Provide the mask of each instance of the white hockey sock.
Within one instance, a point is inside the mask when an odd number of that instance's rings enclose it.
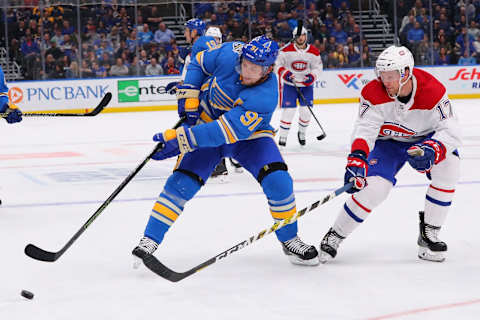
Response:
[[[393,186],[391,182],[378,176],[367,177],[367,187],[348,198],[341,210],[334,224],[333,229],[342,236],[347,237],[367,218],[373,209],[386,199]]]
[[[283,108],[280,124],[279,134],[281,138],[286,138],[288,135],[291,126],[292,120],[295,114],[296,110],[296,108]]]
[[[450,208],[454,195],[455,187],[460,175],[460,161],[457,156],[450,154],[443,161],[433,167],[431,173],[432,181],[426,193],[425,208],[425,223],[435,226],[441,226],[444,224],[448,211]]]
[[[310,122],[311,116],[311,114],[309,110],[306,108],[309,108],[305,106],[301,106],[300,108],[299,106],[299,132],[304,133],[305,133],[308,126]]]

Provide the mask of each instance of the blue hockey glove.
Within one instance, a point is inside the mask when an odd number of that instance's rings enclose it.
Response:
[[[21,112],[16,105],[12,104],[8,105],[7,103],[6,105],[7,107],[4,111],[3,109],[3,113],[6,113],[6,116],[4,116],[5,120],[10,124],[22,121],[22,114]]]
[[[191,152],[195,150],[196,146],[193,134],[191,130],[187,127],[183,126],[177,129],[169,129],[162,133],[155,134],[153,138],[154,141],[164,144],[163,148],[152,156],[152,159],[157,160],[163,160],[169,158],[174,157],[180,154]]]
[[[420,143],[414,145],[407,150],[408,155],[407,160],[413,168],[421,173],[428,173],[432,169],[433,165],[438,163],[445,159],[446,155],[446,149],[444,145],[439,141],[434,139],[428,139]]]
[[[348,155],[346,170],[344,177],[344,184],[348,184],[348,183],[353,181],[354,183],[353,187],[346,192],[348,193],[354,193],[359,191],[364,188],[367,184],[366,178],[368,171],[368,164],[365,153],[359,150],[356,150]]]
[[[195,125],[199,117],[199,109],[198,111],[199,103],[199,96],[200,90],[192,85],[178,85],[176,94],[178,102],[178,113],[180,118],[186,117],[186,123],[191,126]]]
[[[294,75],[290,71],[286,71],[283,76],[283,78],[285,81],[293,83],[295,79]]]
[[[315,79],[315,78],[313,74],[307,74],[305,77],[304,81],[301,83],[305,86],[310,86],[314,83]]]
[[[168,83],[166,87],[165,88],[166,93],[173,95],[175,95],[176,94],[177,86],[180,83],[177,81],[172,82]]]

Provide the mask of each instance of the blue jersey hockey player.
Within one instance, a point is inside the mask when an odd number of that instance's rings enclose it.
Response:
[[[185,126],[156,134],[152,140],[166,145],[152,158],[160,160],[180,155],[173,173],[168,179],[153,208],[142,239],[137,247],[132,252],[134,256],[141,258],[154,253],[166,233],[182,212],[186,204],[202,187],[221,158],[226,156],[235,158],[243,167],[251,173],[261,186],[267,198],[272,217],[277,221],[293,216],[296,211],[295,197],[293,191],[293,184],[284,161],[273,138],[273,129],[270,122],[278,101],[277,77],[271,72],[278,53],[278,44],[264,36],[260,36],[245,44],[241,42],[229,42],[207,51],[202,51],[192,58],[183,86],[179,87],[177,95],[179,106],[184,106],[187,116],[198,115],[205,123],[191,127]],[[317,250],[312,246],[304,243],[297,235],[297,223],[295,222],[275,232],[281,244],[284,252],[294,264],[315,265],[319,263]]]
[[[22,120],[21,112],[16,105],[10,103],[8,93],[9,90],[5,80],[5,77],[2,69],[0,67],[0,113],[2,113],[5,120],[10,124],[18,122]]]

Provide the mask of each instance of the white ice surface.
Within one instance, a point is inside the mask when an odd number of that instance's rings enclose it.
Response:
[[[57,262],[49,263],[32,260],[22,252],[26,244],[32,243],[52,252],[60,249],[122,181],[153,148],[152,135],[171,126],[177,121],[175,112],[101,114],[93,118],[27,118],[17,126],[1,122],[0,157],[0,194],[3,204],[0,208],[0,319],[70,320],[101,319],[309,319],[480,319],[480,216],[478,201],[480,178],[480,104],[478,100],[454,100],[454,104],[464,129],[462,176],[451,211],[441,235],[449,247],[447,260],[441,264],[417,259],[418,211],[423,208],[427,179],[406,166],[398,175],[399,183],[387,200],[372,213],[370,218],[343,243],[335,260],[331,264],[314,267],[300,267],[289,264],[273,234],[178,283],[171,283],[153,274],[144,267],[136,271],[132,269],[131,251],[141,237],[152,206],[174,164],[173,160],[159,162],[151,161]],[[272,223],[265,199],[257,182],[247,173],[231,174],[226,185],[209,181],[167,234],[156,256],[175,270],[184,271],[204,261],[256,233]],[[313,121],[309,130],[305,149],[298,145],[294,125],[284,156],[294,180],[298,210],[341,186],[356,104],[318,106],[315,111],[329,136],[319,143],[314,137],[319,133]],[[300,237],[316,246],[335,219],[346,195],[342,195],[300,219]],[[31,290],[36,296],[30,302],[18,294],[23,289]],[[277,125],[279,116],[277,112],[272,122]]]

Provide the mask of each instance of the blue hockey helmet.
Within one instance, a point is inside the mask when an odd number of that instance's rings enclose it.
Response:
[[[191,30],[197,30],[198,35],[201,36],[205,33],[206,26],[205,22],[200,19],[196,18],[193,18],[185,22],[185,26]]]
[[[270,66],[274,64],[278,55],[279,46],[275,41],[270,39],[263,35],[254,38],[248,43],[243,46],[242,53],[242,57],[255,64],[260,65],[266,67]]]

